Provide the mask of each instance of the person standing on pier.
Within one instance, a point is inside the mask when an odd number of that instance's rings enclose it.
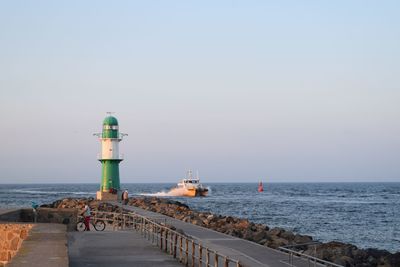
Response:
[[[90,223],[91,215],[91,211],[88,205],[86,204],[84,208],[84,210],[82,214],[84,218],[85,228],[86,228],[85,231],[90,231]]]
[[[126,190],[125,189],[122,195],[122,203],[125,205],[127,205],[129,200],[128,191]]]

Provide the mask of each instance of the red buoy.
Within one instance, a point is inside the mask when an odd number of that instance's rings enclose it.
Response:
[[[262,182],[260,180],[258,187],[258,192],[263,192],[264,191]]]

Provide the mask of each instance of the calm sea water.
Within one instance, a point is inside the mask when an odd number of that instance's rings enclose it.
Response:
[[[321,241],[330,241],[334,240],[351,243],[363,248],[370,247],[384,249],[394,252],[400,251],[400,183],[276,183],[265,185],[263,193],[257,193],[257,184],[244,183],[230,184],[216,184],[209,184],[211,191],[209,197],[197,198],[168,197],[188,204],[193,209],[227,215],[231,215],[246,218],[258,223],[263,223],[273,227],[282,227],[293,231],[297,233],[310,235]],[[95,191],[99,189],[97,184],[26,184],[22,185],[0,185],[0,207],[29,207],[33,201],[43,204],[65,197],[80,197],[95,196]],[[122,187],[128,189],[131,195],[137,195],[150,194],[162,196],[175,184],[123,184]]]

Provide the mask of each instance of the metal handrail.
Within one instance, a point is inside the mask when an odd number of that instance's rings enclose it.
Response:
[[[96,211],[92,211],[93,219],[96,220],[102,220],[113,225],[113,229],[119,228],[124,229],[130,228],[138,232],[140,231],[142,236],[150,241],[161,249],[170,254],[175,258],[179,258],[179,261],[187,266],[224,267],[229,267],[233,266],[238,267],[243,267],[239,260],[233,259],[203,245],[200,240],[197,239],[192,236],[183,234],[146,217],[133,212],[123,213]]]
[[[289,262],[290,266],[294,266],[293,263],[293,256],[295,256],[307,259],[309,267],[311,267],[312,262],[314,266],[317,266],[317,263],[322,264],[329,267],[344,267],[343,265],[335,264],[335,263],[324,260],[318,258],[298,251],[291,249],[288,248],[290,247],[303,246],[314,245],[321,244],[318,242],[310,242],[312,243],[307,243],[292,245],[277,248],[280,250],[289,254]]]
[[[231,262],[236,267],[244,267],[238,260],[232,259],[218,252],[207,247],[203,246],[201,242],[192,236],[183,234],[146,217],[133,212],[123,213],[96,211],[92,211],[93,219],[104,221],[112,225],[114,230],[117,228],[125,229],[130,227],[139,232],[146,238],[166,252],[171,254],[176,258],[178,253],[176,248],[179,240],[179,261],[183,263],[188,267],[190,262],[192,267],[198,266],[213,267],[219,267],[219,261],[222,260],[223,266],[228,267]],[[295,256],[307,259],[309,267],[313,265],[322,264],[331,267],[345,267],[316,257],[288,248],[303,246],[316,245],[321,242],[310,242],[301,244],[291,245],[280,247],[278,249],[289,254],[289,265],[294,267],[293,262]],[[192,247],[191,251],[189,248],[190,243]],[[205,253],[205,259],[203,256],[203,250]],[[166,219],[163,223],[166,225]],[[212,260],[215,263],[212,265]]]

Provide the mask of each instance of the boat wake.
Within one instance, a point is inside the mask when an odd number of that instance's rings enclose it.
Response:
[[[147,196],[166,197],[176,197],[187,196],[188,192],[187,189],[183,188],[174,188],[168,191],[163,191],[155,193],[142,193],[138,195]],[[211,188],[209,187],[207,187],[209,191],[210,192],[211,192]]]
[[[148,196],[157,196],[161,197],[170,196],[185,196],[186,193],[187,195],[187,190],[184,188],[174,188],[167,192],[165,191],[163,191],[155,193],[142,193],[139,195]]]

